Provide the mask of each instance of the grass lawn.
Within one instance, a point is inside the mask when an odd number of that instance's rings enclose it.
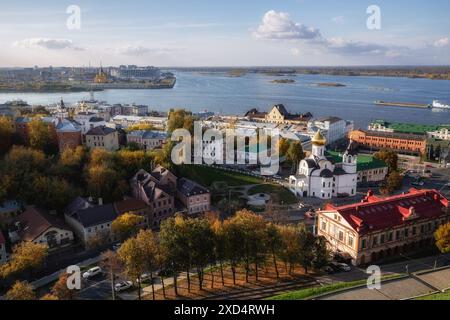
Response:
[[[185,177],[189,179],[193,180],[200,184],[204,186],[209,187],[215,182],[221,181],[222,182],[226,182],[228,186],[242,186],[246,185],[259,184],[263,182],[261,179],[251,176],[244,175],[239,173],[231,172],[210,167],[194,165],[183,165],[177,167],[179,173],[181,177]]]
[[[288,204],[293,204],[298,203],[298,199],[296,198],[294,194],[285,188],[279,185],[273,184],[262,184],[249,189],[249,195],[255,195],[253,194],[263,193],[270,194],[275,201],[279,203]]]
[[[318,296],[324,294],[332,292],[359,286],[366,284],[367,280],[363,278],[363,280],[354,281],[350,282],[340,282],[335,284],[327,285],[322,287],[318,287],[308,288],[296,291],[294,291],[274,296],[267,299],[268,300],[302,300]],[[402,277],[404,275],[396,275],[392,276],[387,276],[382,278],[382,280],[386,280],[398,278]]]
[[[436,300],[434,301],[443,300],[450,300],[450,289],[449,291],[442,293],[435,294],[427,296],[421,297],[420,297],[414,300]]]

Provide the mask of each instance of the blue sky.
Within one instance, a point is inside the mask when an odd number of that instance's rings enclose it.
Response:
[[[347,0],[343,1],[329,0],[237,0],[217,1],[213,0],[117,1],[48,1],[18,1],[1,4],[0,17],[0,62],[0,66],[67,65],[97,65],[101,62],[105,65],[130,64],[169,66],[241,66],[264,65],[375,65],[450,64],[450,18],[450,1],[432,0],[426,1],[412,0]],[[381,30],[369,30],[365,24],[369,16],[366,12],[367,7],[374,4],[381,8]],[[77,5],[81,10],[81,29],[69,30],[65,24],[69,16],[65,11],[69,5]]]

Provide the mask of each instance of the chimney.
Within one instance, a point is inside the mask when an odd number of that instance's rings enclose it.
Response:
[[[101,206],[103,205],[103,198],[98,198],[98,205]]]

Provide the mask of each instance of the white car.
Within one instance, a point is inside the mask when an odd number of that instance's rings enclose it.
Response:
[[[132,282],[130,281],[122,281],[115,284],[114,288],[116,292],[120,292],[128,289],[132,287]]]
[[[102,273],[102,269],[99,267],[97,266],[90,269],[83,273],[82,277],[85,279],[88,279],[93,277]]]
[[[338,263],[337,265],[339,269],[340,269],[345,272],[347,272],[351,271],[351,267],[345,263]]]
[[[151,279],[151,277],[150,273],[145,273],[141,275],[140,279],[136,279],[136,281],[137,283],[142,282],[143,282],[147,281]]]

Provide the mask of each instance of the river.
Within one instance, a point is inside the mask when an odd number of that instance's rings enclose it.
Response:
[[[180,71],[173,71],[177,77],[176,86],[172,89],[150,90],[108,90],[95,93],[95,98],[110,103],[133,103],[149,105],[150,110],[166,111],[172,108],[184,107],[195,112],[206,110],[226,114],[241,114],[253,107],[268,111],[272,105],[282,103],[291,113],[310,112],[316,117],[335,116],[355,121],[355,127],[365,128],[370,121],[377,119],[415,123],[434,124],[450,123],[450,110],[431,110],[376,106],[372,103],[376,100],[430,104],[434,100],[440,100],[446,103],[450,103],[450,81],[419,79],[379,77],[357,77],[314,75],[303,75],[278,77],[261,74],[248,74],[238,77],[230,77],[222,73],[200,73]],[[62,97],[66,103],[74,103],[90,96],[86,91],[76,93],[0,93],[0,103],[14,99],[22,99],[31,104],[45,104],[57,102]],[[319,87],[316,83],[343,83],[346,87]],[[277,79],[293,79],[296,83],[278,84],[270,82]]]

